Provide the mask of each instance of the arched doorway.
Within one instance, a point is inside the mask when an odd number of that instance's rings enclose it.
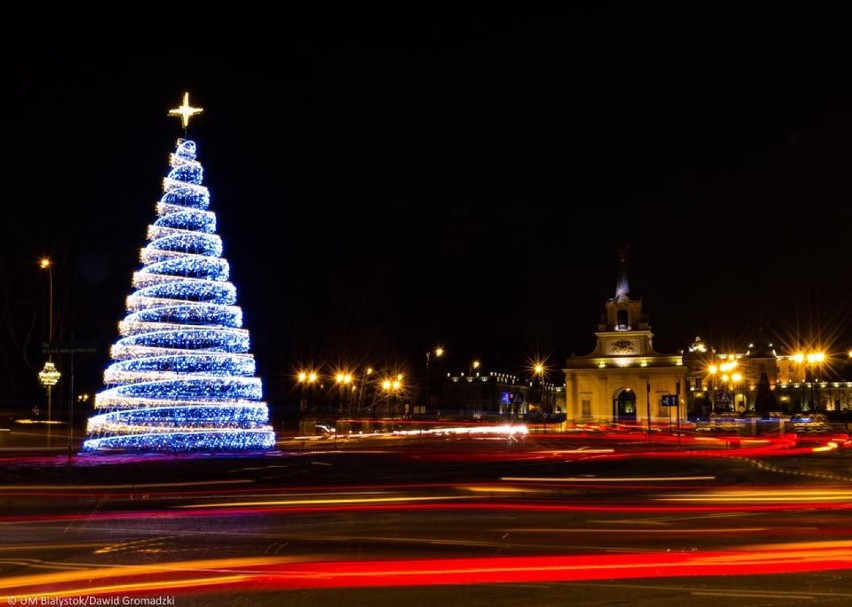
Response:
[[[615,395],[613,402],[613,419],[618,422],[625,423],[636,422],[637,413],[636,395],[634,391],[628,388],[621,388]]]

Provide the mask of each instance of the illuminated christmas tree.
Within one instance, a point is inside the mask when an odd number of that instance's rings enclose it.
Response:
[[[164,193],[156,207],[157,218],[148,228],[146,245],[140,251],[141,268],[133,274],[133,291],[126,300],[127,315],[119,324],[119,339],[111,346],[111,363],[104,373],[104,390],[95,397],[94,414],[89,420],[83,451],[121,450],[142,451],[240,451],[269,449],[275,445],[275,434],[268,422],[268,407],[262,399],[262,386],[250,348],[250,333],[242,327],[243,321],[234,285],[229,280],[229,264],[222,256],[223,244],[216,232],[216,215],[208,209],[211,195],[203,184],[203,168],[196,158],[196,142],[180,138],[170,158],[171,169],[163,183]],[[185,130],[190,117],[203,110],[190,107],[186,93],[182,106],[168,113],[181,116]]]

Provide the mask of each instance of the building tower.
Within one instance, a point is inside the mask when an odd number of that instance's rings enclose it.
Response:
[[[568,358],[565,369],[567,418],[569,422],[584,423],[612,422],[630,424],[675,421],[685,414],[681,394],[685,373],[681,355],[658,353],[653,346],[653,334],[643,307],[643,299],[631,297],[627,273],[627,258],[622,252],[620,256],[614,297],[604,303],[604,312],[596,332],[596,346],[592,352],[583,356],[573,355]]]

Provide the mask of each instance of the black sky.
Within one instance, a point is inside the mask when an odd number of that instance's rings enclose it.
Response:
[[[302,362],[418,357],[440,342],[461,361],[478,355],[499,368],[547,354],[555,368],[570,354],[590,351],[603,302],[614,294],[618,248],[628,244],[631,292],[645,301],[660,350],[681,350],[697,335],[740,346],[761,327],[771,334],[831,333],[842,347],[852,342],[850,304],[852,77],[850,22],[845,14],[811,11],[728,13],[718,6],[686,12],[635,5],[604,4],[557,18],[508,15],[479,20],[448,14],[266,18],[263,14],[220,21],[203,35],[163,28],[128,31],[67,28],[45,37],[36,51],[5,41],[6,82],[14,107],[4,118],[8,156],[2,194],[9,213],[3,224],[5,363],[41,364],[30,345],[41,343],[44,318],[21,315],[23,310],[44,311],[44,281],[34,261],[46,253],[56,258],[57,327],[63,336],[112,342],[171,152],[182,131],[179,120],[166,116],[186,92],[205,112],[191,122],[188,136],[196,142],[245,317],[264,376],[282,376]]]

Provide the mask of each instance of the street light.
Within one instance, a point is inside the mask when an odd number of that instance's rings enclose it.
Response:
[[[53,336],[53,288],[52,261],[48,258],[42,258],[39,263],[41,269],[46,269],[48,272],[49,286],[48,323],[48,358],[42,371],[38,374],[40,383],[47,391],[48,416],[47,417],[47,443],[50,447],[51,437],[52,409],[52,389],[59,381],[61,374],[56,368],[52,360]]]
[[[74,427],[74,399],[72,394],[71,403],[71,408],[69,425],[68,442],[69,454],[73,443]],[[76,400],[82,406],[86,406],[86,405],[90,399],[90,394],[84,393],[76,396]]]
[[[811,405],[815,413],[817,408],[815,389],[816,375],[813,367],[818,367],[825,362],[825,353],[821,351],[813,351],[806,353],[801,351],[796,353],[791,357],[793,361],[799,365],[802,378],[802,403],[801,407],[802,411],[807,411],[809,406],[805,403],[804,394],[804,383],[810,383],[811,391]]]
[[[430,394],[430,385],[431,381],[430,372],[430,362],[433,355],[436,359],[442,357],[444,353],[444,349],[440,346],[432,350],[426,352],[426,369],[425,404],[427,409],[429,408]]]
[[[721,381],[725,387],[725,391],[721,398],[724,412],[736,411],[736,391],[732,382],[738,381],[742,379],[742,375],[734,370],[738,368],[738,361],[731,355],[727,355],[727,361],[722,363],[718,366],[718,370],[723,374],[720,377]]]
[[[360,418],[362,411],[362,406],[363,402],[364,392],[366,388],[370,377],[374,371],[372,367],[367,367],[364,371],[362,375],[361,385],[360,385],[358,401],[358,417]]]
[[[53,338],[53,286],[52,265],[52,261],[48,258],[42,258],[39,263],[41,269],[48,269],[49,285],[49,304],[48,308],[49,320],[48,324],[49,342],[52,342]]]
[[[806,359],[808,363],[812,368],[811,377],[811,400],[814,412],[814,413],[818,413],[818,402],[816,398],[815,385],[818,380],[819,373],[813,372],[813,367],[820,367],[825,361],[825,353],[820,351],[808,353]]]
[[[540,406],[542,413],[546,413],[545,410],[545,399],[544,378],[545,368],[543,363],[539,362],[534,364],[534,374],[539,377],[540,397]]]
[[[444,352],[445,352],[443,348],[439,346],[432,350],[426,352],[426,368],[428,374],[431,358],[434,355],[435,358],[439,358],[443,356]]]
[[[300,386],[300,412],[303,414],[309,412],[310,409],[308,401],[305,397],[305,385],[308,385],[309,391],[309,397],[310,395],[310,386],[316,383],[318,377],[316,372],[312,371],[300,371],[297,376],[297,380]]]
[[[399,373],[395,378],[388,378],[382,381],[382,387],[385,391],[387,396],[388,416],[390,417],[394,417],[393,404],[393,400],[392,402],[393,395],[399,392],[402,386],[403,374]]]
[[[339,386],[340,398],[340,402],[337,409],[338,414],[342,414],[346,408],[347,400],[346,396],[348,392],[348,387],[352,381],[352,374],[345,372],[339,372],[336,374],[335,381]]]
[[[481,362],[478,360],[472,360],[470,367],[470,374],[472,378],[474,376],[474,372],[478,370],[481,366]]]
[[[708,379],[708,395],[710,396],[711,408],[711,413],[716,413],[716,398],[714,393],[715,387],[715,378],[718,368],[714,363],[708,366],[709,381]]]

